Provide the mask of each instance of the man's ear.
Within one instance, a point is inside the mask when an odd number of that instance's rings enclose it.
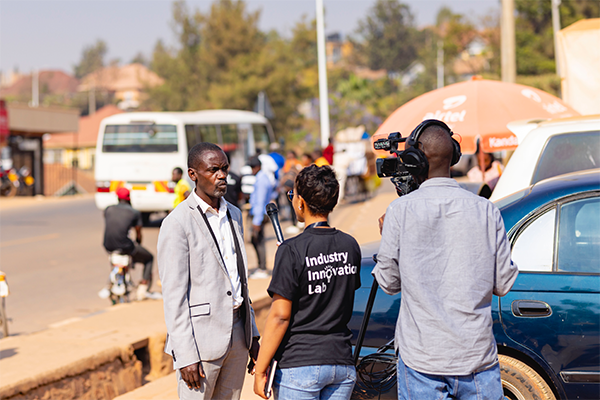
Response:
[[[188,175],[193,182],[196,182],[197,180],[197,178],[195,170],[191,168],[188,168]]]

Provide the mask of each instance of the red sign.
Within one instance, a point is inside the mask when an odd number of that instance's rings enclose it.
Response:
[[[10,132],[8,121],[8,115],[6,107],[6,104],[4,100],[0,100],[0,145],[5,145]]]

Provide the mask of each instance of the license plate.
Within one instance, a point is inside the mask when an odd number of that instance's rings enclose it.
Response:
[[[147,190],[146,185],[132,185],[132,190]]]

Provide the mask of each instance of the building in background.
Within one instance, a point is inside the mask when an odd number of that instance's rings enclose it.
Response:
[[[352,53],[353,49],[352,43],[347,40],[342,40],[342,33],[333,33],[326,36],[326,53],[327,67],[337,66],[341,64],[345,64],[345,62]]]
[[[600,17],[591,19],[581,20],[559,31],[558,36],[558,58],[560,69],[562,99],[576,110],[585,115],[600,114],[600,103],[599,99],[600,87]]]
[[[2,85],[0,88],[0,96],[9,102],[29,103],[33,100],[34,82],[37,78],[38,103],[42,105],[46,103],[59,104],[68,104],[76,93],[79,85],[79,80],[73,76],[60,70],[42,70],[28,74],[20,74],[12,72],[2,76]]]
[[[31,171],[31,175],[34,179],[34,183],[28,195],[40,195],[45,194],[46,177],[44,171],[43,156],[44,148],[42,138],[43,134],[67,131],[78,131],[79,111],[61,108],[41,107],[31,107],[25,104],[11,103],[1,101],[2,110],[2,124],[9,129],[2,129],[2,155],[11,163],[11,167],[18,169],[26,167]]]
[[[44,135],[44,168],[47,179],[46,194],[51,195],[61,194],[66,190],[74,190],[80,193],[85,192],[93,193],[95,189],[95,183],[93,175],[94,159],[99,127],[103,118],[124,112],[116,106],[108,105],[97,110],[93,115],[79,117],[79,129],[75,131],[61,132]]]
[[[81,83],[77,89],[81,92],[107,92],[114,97],[114,100],[119,108],[123,110],[129,110],[138,108],[140,103],[144,98],[146,88],[161,85],[164,81],[163,79],[143,65],[136,63],[123,66],[116,65],[103,68],[82,78]]]

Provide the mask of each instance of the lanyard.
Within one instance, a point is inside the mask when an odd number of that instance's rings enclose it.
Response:
[[[227,217],[230,226],[236,253],[238,273],[240,279],[243,302],[241,310],[244,321],[245,340],[247,348],[250,349],[252,341],[252,321],[250,307],[251,301],[249,298],[246,275],[242,252],[233,223],[233,220],[229,211],[227,208]],[[202,210],[200,206],[198,206],[198,210],[202,216],[209,230],[221,257],[224,266],[227,268],[218,244],[218,242],[206,215]]]
[[[314,228],[322,226],[329,227],[329,225],[327,221],[319,221],[314,223],[313,223],[307,226],[305,229]]]

